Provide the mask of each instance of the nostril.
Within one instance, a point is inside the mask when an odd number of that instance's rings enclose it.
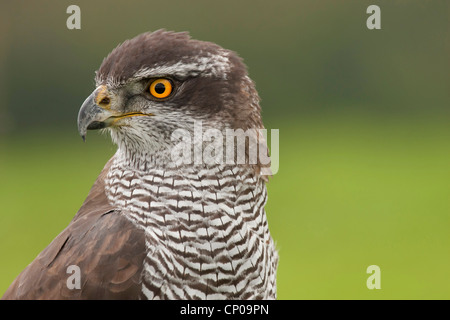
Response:
[[[99,103],[99,104],[108,105],[110,103],[110,99],[108,97],[104,97]]]

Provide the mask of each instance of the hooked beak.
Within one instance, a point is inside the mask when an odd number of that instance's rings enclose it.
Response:
[[[87,130],[92,130],[99,129],[107,127],[106,126],[105,120],[109,118],[112,114],[107,110],[102,108],[95,103],[95,90],[84,102],[81,107],[78,114],[78,130],[84,142],[86,136]]]
[[[103,85],[97,89],[85,100],[80,109],[78,115],[78,131],[84,142],[85,141],[87,130],[94,130],[106,128],[111,126],[121,119],[136,116],[149,116],[153,114],[146,114],[139,112],[133,112],[121,113],[112,111],[109,104],[101,103],[104,101],[106,89]]]

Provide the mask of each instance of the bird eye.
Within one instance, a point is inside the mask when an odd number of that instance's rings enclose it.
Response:
[[[155,80],[150,84],[149,91],[152,96],[156,98],[161,99],[168,97],[172,92],[173,90],[173,86],[171,81],[167,79],[161,78],[162,79],[157,79]]]

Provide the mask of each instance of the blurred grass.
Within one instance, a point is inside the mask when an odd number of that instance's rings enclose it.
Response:
[[[278,297],[283,299],[450,299],[449,267],[450,185],[450,130],[447,119],[435,118],[399,119],[335,116],[309,117],[295,122],[272,120],[270,127],[280,129],[280,170],[269,183],[269,198],[267,209],[270,228],[279,248]],[[68,132],[62,130],[0,137],[0,292],[3,293],[16,276],[69,222],[80,206],[101,169],[115,150],[107,138],[94,133],[89,135],[87,143],[83,145],[75,130]],[[381,290],[368,290],[366,286],[366,267],[373,264],[381,267]]]

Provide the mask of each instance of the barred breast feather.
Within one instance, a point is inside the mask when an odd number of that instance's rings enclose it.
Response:
[[[264,208],[267,198],[265,182],[247,167],[235,167],[224,165],[219,165],[212,167],[190,166],[179,168],[148,168],[145,172],[129,168],[116,157],[106,178],[106,193],[111,204],[123,209],[128,219],[145,231],[146,252],[142,277],[142,295],[148,299],[268,299],[276,297],[276,267],[278,258],[273,241],[270,236]]]

